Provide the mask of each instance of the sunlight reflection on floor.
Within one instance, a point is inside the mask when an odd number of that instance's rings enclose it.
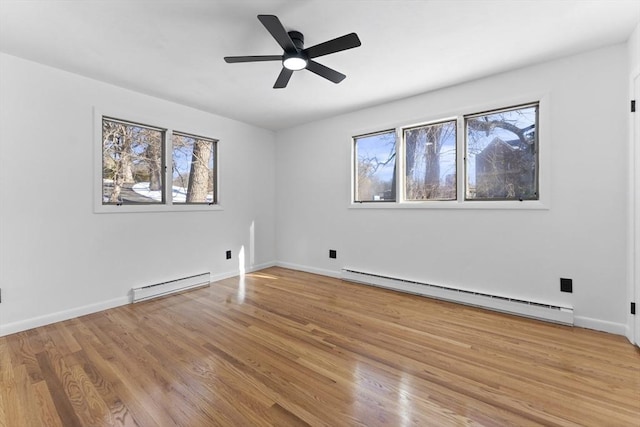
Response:
[[[239,279],[237,294],[237,300],[239,304],[240,304],[244,303],[246,292],[246,286],[245,279],[244,275],[241,275]]]
[[[278,280],[278,277],[262,273],[250,273],[249,276],[252,277],[264,279],[273,280]]]

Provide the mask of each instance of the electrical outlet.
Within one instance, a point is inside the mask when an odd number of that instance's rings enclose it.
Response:
[[[329,258],[334,259],[338,258],[337,257],[337,251],[335,250],[329,250]]]
[[[226,253],[226,259],[230,259],[232,258],[232,254],[231,250],[227,250]]]
[[[572,279],[568,278],[560,278],[560,288],[561,292],[573,293],[572,292]]]

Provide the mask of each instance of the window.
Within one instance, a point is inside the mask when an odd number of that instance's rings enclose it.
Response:
[[[403,129],[403,134],[405,158],[405,199],[409,201],[428,200],[456,200],[456,120]]]
[[[164,202],[164,184],[162,164],[164,156],[163,149],[165,130],[108,118],[103,118],[102,125],[103,154],[102,171],[103,204],[151,204]]]
[[[101,117],[102,125],[101,139],[102,143],[101,166],[101,206],[139,206],[133,210],[148,211],[154,206],[177,206],[196,205],[211,206],[217,203],[217,183],[216,156],[217,140],[213,139],[109,117]]]
[[[473,115],[465,117],[466,139],[466,200],[538,200],[537,164],[537,134],[536,130],[538,105],[531,105]]]
[[[214,168],[215,162],[215,140],[174,132],[172,138],[172,176],[173,182],[172,197],[173,203],[215,203],[215,172]]]
[[[360,202],[392,202],[396,200],[396,130],[391,130],[354,137],[355,183],[355,189],[354,202]]]
[[[353,138],[354,168],[354,202],[393,202],[386,207],[398,206],[411,207],[510,208],[518,206],[536,209],[545,208],[545,204],[532,202],[540,201],[539,186],[539,101],[510,107],[469,114],[462,114],[449,118],[357,136]],[[396,143],[396,135],[402,135],[401,145]],[[548,188],[548,181],[544,181],[544,188]],[[396,198],[396,187],[400,193]],[[399,154],[396,160],[396,146]],[[518,205],[514,202],[526,202]]]

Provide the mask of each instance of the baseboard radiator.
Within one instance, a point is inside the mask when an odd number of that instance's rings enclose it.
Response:
[[[132,288],[132,302],[135,303],[187,290],[195,289],[195,288],[207,286],[210,284],[210,273],[208,272],[182,278],[159,283],[136,288]]]
[[[343,269],[340,276],[343,280],[366,284],[439,299],[527,317],[568,325],[573,325],[573,309],[569,307],[558,306],[500,296],[435,285],[409,280],[379,275],[348,269]]]

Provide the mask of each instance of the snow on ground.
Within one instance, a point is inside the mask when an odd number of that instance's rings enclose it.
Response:
[[[162,201],[162,191],[159,190],[155,191],[151,191],[149,188],[149,182],[140,182],[133,185],[132,189],[138,194],[152,199],[158,201]],[[172,186],[172,199],[173,203],[185,203],[187,191],[184,187]],[[206,202],[211,203],[213,199],[212,195],[207,195]]]

